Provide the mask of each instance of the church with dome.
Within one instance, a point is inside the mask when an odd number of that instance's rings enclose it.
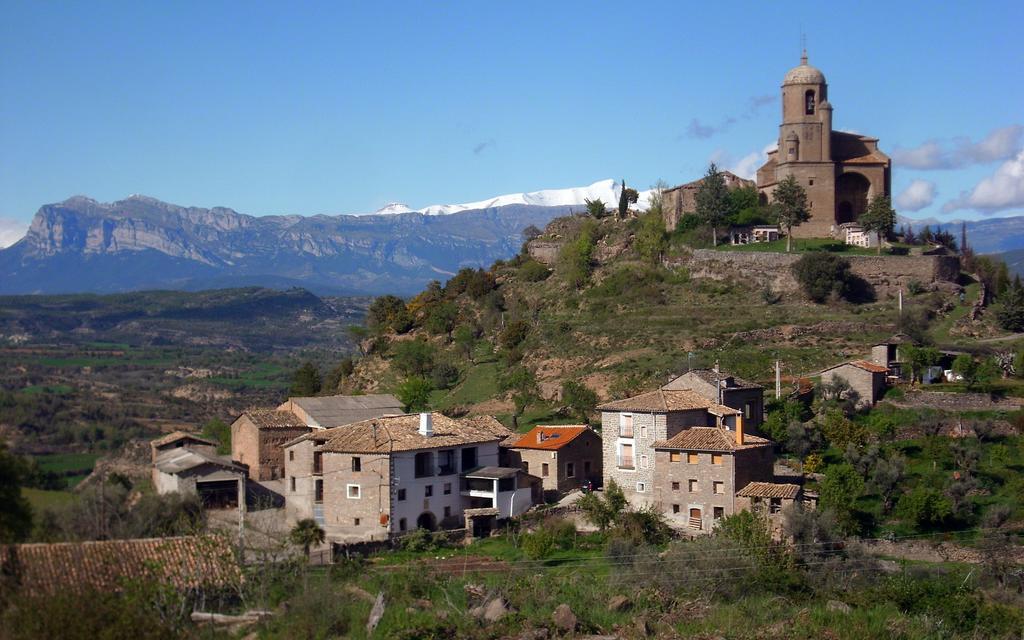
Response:
[[[756,183],[763,200],[770,202],[776,185],[788,175],[793,175],[807,192],[811,215],[810,220],[792,230],[794,237],[839,237],[843,229],[856,221],[865,210],[871,198],[878,194],[890,196],[892,160],[878,148],[878,139],[863,135],[832,130],[833,108],[828,99],[828,87],[824,74],[809,64],[805,50],[800,63],[786,74],[781,87],[782,122],[779,128],[778,149],[768,152],[768,160],[757,172]]]

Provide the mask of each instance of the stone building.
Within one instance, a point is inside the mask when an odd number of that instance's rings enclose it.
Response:
[[[857,360],[836,365],[822,371],[821,380],[823,384],[830,384],[840,378],[846,381],[859,396],[857,404],[859,408],[871,407],[881,399],[885,389],[888,370],[885,366],[862,360]]]
[[[721,404],[741,412],[748,430],[757,430],[764,421],[764,387],[760,385],[715,369],[694,369],[674,379],[661,388],[665,390],[676,390],[689,389],[699,394],[706,399],[716,404]]]
[[[710,533],[718,520],[737,511],[735,498],[737,491],[756,481],[770,483],[774,477],[774,463],[773,442],[760,437],[744,434],[742,418],[737,416],[733,430],[723,427],[692,427],[679,432],[672,437],[654,443],[654,480],[651,498],[656,507],[663,512],[673,525],[695,532]]]
[[[703,182],[703,178],[667,189],[662,192],[662,213],[666,228],[669,232],[674,231],[682,215],[695,213],[696,209],[695,197],[698,189]],[[754,187],[756,182],[739,177],[728,171],[721,172],[727,188],[731,190],[743,187]]]
[[[757,188],[766,201],[770,201],[776,185],[787,176],[793,175],[807,192],[811,213],[811,220],[793,229],[793,235],[799,237],[838,237],[840,225],[856,221],[865,210],[870,199],[877,194],[891,195],[891,159],[878,148],[878,139],[863,135],[833,130],[833,108],[828,99],[828,88],[824,74],[818,69],[809,65],[805,51],[800,64],[786,73],[781,87],[782,107],[782,122],[779,129],[778,148],[768,153],[768,161],[757,171]]]
[[[151,481],[157,494],[179,493],[197,495],[206,509],[236,509],[245,507],[246,469],[224,457],[214,455],[203,448],[185,446],[161,451],[154,460]]]
[[[155,462],[158,456],[165,451],[180,448],[187,448],[213,456],[216,456],[217,443],[195,434],[181,431],[175,431],[150,442],[152,462]]]
[[[312,430],[307,424],[292,412],[273,409],[251,409],[241,414],[231,425],[232,445],[232,460],[248,467],[249,478],[258,481],[275,480],[284,477],[284,459],[283,444]]]
[[[544,491],[552,497],[579,488],[585,480],[598,481],[602,476],[602,453],[600,436],[587,425],[562,425],[558,426],[537,426],[509,445],[509,466],[521,466],[526,472],[541,478]]]
[[[312,517],[323,527],[329,542],[349,542],[385,539],[416,528],[436,529],[462,527],[466,509],[491,509],[498,520],[521,514],[532,505],[539,492],[539,480],[517,468],[499,467],[499,445],[512,434],[492,416],[478,416],[456,419],[433,413],[381,417],[331,429],[312,431],[285,444],[285,496],[288,521]]]
[[[308,426],[315,428],[332,428],[387,415],[396,415],[404,413],[403,404],[391,394],[368,394],[366,395],[341,395],[306,397],[292,397],[278,407],[278,410],[291,412]]]
[[[690,427],[735,427],[737,417],[743,415],[737,410],[717,403],[690,389],[671,390],[659,389],[633,397],[602,404],[597,407],[602,413],[602,438],[603,466],[605,485],[612,479],[621,487],[626,497],[636,506],[654,504],[657,500],[654,490],[655,482],[655,443],[667,441]]]

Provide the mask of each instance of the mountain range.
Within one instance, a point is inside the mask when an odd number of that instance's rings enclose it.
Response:
[[[0,294],[37,293],[116,292],[145,289],[195,290],[247,286],[285,287],[302,286],[320,294],[353,295],[418,292],[432,279],[445,280],[463,267],[485,267],[516,254],[524,239],[522,233],[529,226],[543,227],[552,219],[583,208],[586,200],[599,198],[611,206],[617,204],[621,186],[609,179],[585,187],[509,194],[467,204],[435,205],[416,210],[395,202],[367,215],[249,216],[225,207],[203,208],[178,206],[139,194],[108,204],[80,196],[39,208],[24,238],[0,252]]]

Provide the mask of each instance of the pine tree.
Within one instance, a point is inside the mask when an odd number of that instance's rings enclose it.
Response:
[[[785,247],[788,253],[791,249],[792,228],[798,226],[810,219],[810,214],[806,191],[796,180],[793,175],[789,175],[780,182],[773,192],[773,202],[779,224],[786,229],[787,242]]]
[[[293,377],[291,392],[294,396],[306,397],[316,395],[322,389],[322,381],[319,369],[311,362],[307,361],[300,367],[296,371]]]
[[[872,198],[867,209],[860,217],[858,222],[865,231],[876,232],[878,240],[878,253],[881,254],[883,236],[890,234],[896,222],[896,213],[892,207],[889,197],[880,193]]]
[[[1019,275],[1006,288],[1000,299],[1000,307],[997,312],[997,319],[1001,327],[1006,330],[1016,332],[1024,332],[1024,288]]]
[[[714,163],[711,163],[704,178],[699,186],[695,195],[696,215],[703,223],[711,227],[713,234],[713,244],[717,247],[717,230],[727,219],[729,212],[729,198],[728,189],[722,174]]]

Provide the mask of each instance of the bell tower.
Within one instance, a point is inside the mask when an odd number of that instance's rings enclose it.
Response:
[[[782,123],[780,127],[779,145],[781,162],[830,162],[831,106],[827,100],[827,84],[821,71],[809,65],[807,55],[804,50],[800,65],[787,72],[782,87]]]

